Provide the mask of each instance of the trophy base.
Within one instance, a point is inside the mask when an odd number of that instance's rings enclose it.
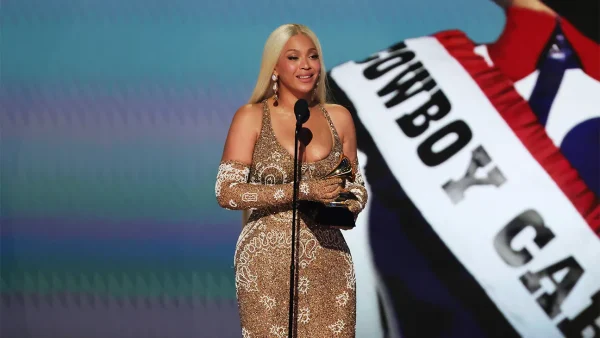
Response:
[[[335,201],[333,202],[332,202],[325,204],[327,208],[328,207],[345,208],[347,208],[347,205],[342,201]]]
[[[314,218],[315,222],[322,226],[348,230],[355,227],[354,216],[352,212],[347,207],[343,202],[334,201],[330,203],[325,204],[314,202],[308,202],[302,203],[302,208],[306,208],[313,209],[314,213],[308,212],[310,214],[315,214]]]

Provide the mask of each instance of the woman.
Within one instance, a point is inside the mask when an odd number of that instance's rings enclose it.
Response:
[[[226,141],[215,188],[217,200],[223,208],[252,211],[240,235],[236,246],[235,261],[236,289],[241,319],[242,337],[288,337],[289,279],[290,275],[293,183],[293,166],[295,117],[293,108],[297,100],[304,99],[310,103],[310,119],[305,123],[298,152],[300,179],[298,201],[331,202],[346,189],[357,195],[357,200],[348,200],[347,205],[355,218],[367,202],[367,193],[359,171],[355,130],[350,113],[343,107],[326,103],[326,74],[318,38],[304,25],[286,24],[272,32],[265,44],[260,72],[250,103],[240,108],[234,115]],[[354,337],[356,310],[354,269],[350,253],[340,230],[316,223],[306,210],[298,210],[297,254],[294,331],[292,336],[305,337]],[[344,184],[341,179],[322,179],[325,175],[334,169],[343,155],[351,160],[356,178]]]

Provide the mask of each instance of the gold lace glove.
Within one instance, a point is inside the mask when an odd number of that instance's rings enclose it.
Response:
[[[348,199],[345,203],[348,207],[348,208],[354,215],[355,220],[360,212],[363,210],[368,200],[368,195],[363,178],[361,173],[359,163],[357,158],[352,163],[352,167],[355,174],[354,177],[354,181],[347,181],[346,186],[346,190],[350,192],[356,196],[356,200],[354,199]]]
[[[249,165],[235,161],[229,160],[221,162],[218,172],[215,187],[215,195],[220,206],[226,209],[235,210],[257,209],[266,207],[292,203],[293,191],[293,184],[291,183],[268,185],[257,183],[248,183],[250,169]],[[341,184],[341,179],[327,179],[325,180],[313,180],[300,182],[298,193],[298,200],[316,201],[320,202],[333,200],[338,194],[334,194],[335,188]]]

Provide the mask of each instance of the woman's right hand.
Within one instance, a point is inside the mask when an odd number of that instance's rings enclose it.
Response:
[[[326,179],[310,180],[299,183],[299,199],[303,200],[327,203],[333,202],[343,190],[342,186],[343,180],[340,178],[328,178]]]

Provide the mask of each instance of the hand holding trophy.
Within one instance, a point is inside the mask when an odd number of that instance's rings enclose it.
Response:
[[[354,194],[348,191],[342,191],[334,201],[327,203],[311,202],[311,208],[314,208],[315,212],[315,221],[320,224],[327,226],[343,229],[351,229],[355,227],[354,214],[349,209],[346,201],[357,198]],[[338,163],[333,170],[324,177],[324,179],[335,178],[341,178],[344,186],[347,179],[354,180],[355,177],[350,160],[342,154]]]
[[[335,169],[325,176],[325,178],[331,178],[336,177],[340,178],[344,180],[344,182],[349,179],[353,181],[355,177],[350,161],[347,157],[342,154],[339,162]],[[336,200],[330,203],[326,204],[327,207],[337,207],[348,208],[346,201],[352,199],[357,199],[351,192],[347,191],[343,191]]]

